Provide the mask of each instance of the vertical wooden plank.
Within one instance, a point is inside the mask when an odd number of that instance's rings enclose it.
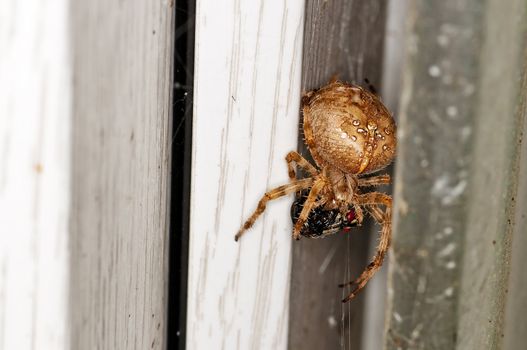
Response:
[[[69,349],[68,336],[69,331],[67,308],[68,280],[68,229],[71,171],[70,151],[71,147],[70,129],[71,125],[71,91],[67,1],[21,1],[11,0],[0,3],[0,234],[0,349]]]
[[[524,202],[516,203],[522,194],[518,187],[520,181],[527,181],[520,172],[521,167],[526,165],[520,163],[523,138],[527,129],[527,108],[527,7],[525,1],[519,0],[510,1],[506,7],[500,0],[489,0],[485,5],[485,13],[481,19],[484,28],[482,45],[480,50],[481,64],[479,71],[478,102],[476,113],[478,122],[474,131],[475,136],[468,218],[469,222],[466,231],[463,271],[461,282],[458,331],[459,340],[458,349],[501,348],[504,344],[506,302],[518,305],[519,300],[509,299],[518,294],[508,295],[508,286],[518,275],[509,276],[512,262],[512,253],[521,253],[516,259],[525,260],[525,248],[518,250],[512,248],[512,243],[527,232],[516,212]],[[525,309],[510,310],[509,319],[525,320]],[[511,344],[525,340],[525,334],[509,334]]]
[[[289,211],[291,197],[273,201],[260,220],[237,244],[234,240],[234,235],[267,189],[289,182],[284,156],[296,147],[300,93],[300,67],[303,26],[303,7],[301,2],[284,2],[279,6],[266,1],[202,0],[197,2],[196,27],[192,175],[187,326],[187,349],[286,349],[287,339],[291,230]]]
[[[402,72],[405,52],[404,48],[406,29],[407,12],[409,0],[399,0],[395,1],[388,1],[386,12],[386,23],[381,93],[382,99],[389,111],[393,113],[396,120],[398,120],[398,114],[402,80]],[[384,332],[387,291],[387,279],[389,267],[389,259],[385,259],[384,266],[378,273],[376,278],[369,282],[365,295],[363,325],[361,348],[367,350],[382,349],[384,342]],[[374,254],[377,244],[377,239],[370,239],[370,256]],[[393,175],[393,165],[388,170]]]
[[[350,280],[357,276],[368,263],[369,226],[355,230],[349,235],[335,236],[320,240],[312,240],[304,239],[293,244],[293,270],[292,274],[290,331],[289,348],[294,349],[317,349],[356,348],[360,347],[362,321],[363,295],[346,305],[342,305],[341,301],[345,292],[336,286],[346,280]],[[306,2],[306,21],[304,38],[302,88],[305,91],[321,87],[329,81],[330,77],[336,74],[343,80],[361,84],[366,77],[379,88],[380,84],[385,18],[386,1],[357,2],[312,0]],[[308,154],[301,137],[298,146],[304,155]],[[374,238],[379,228],[375,227],[372,231]]]
[[[525,139],[527,132],[527,121],[524,119],[527,114],[527,102],[525,98],[527,94],[527,70],[524,65],[523,71],[522,84],[523,97],[519,96],[521,101],[517,113],[524,114],[523,126],[519,125],[519,137],[518,141],[519,155],[519,167],[517,177],[514,181],[519,186],[516,197],[516,206],[513,220],[514,224],[514,228],[512,231],[510,275],[506,292],[507,296],[505,313],[504,328],[504,341],[503,348],[507,350],[521,349],[527,342],[527,322],[525,322],[525,310],[527,310],[527,270],[525,267],[525,258],[527,255],[527,226],[527,143]]]
[[[71,343],[73,349],[165,349],[167,309],[168,247],[167,197],[171,142],[170,135],[172,73],[173,19],[173,1],[157,1],[137,0],[124,2],[99,0],[83,2],[72,2],[71,21],[74,56],[73,192],[71,258],[71,284],[70,315],[73,325]]]
[[[398,161],[396,167],[395,188],[394,240],[390,268],[387,347],[391,349],[402,348],[425,348],[454,349],[456,342],[456,324],[460,270],[463,248],[463,233],[467,225],[465,204],[470,171],[470,150],[475,121],[475,87],[477,83],[478,68],[481,25],[478,20],[482,10],[474,1],[431,2],[427,1],[412,1],[409,8],[410,31],[407,37],[407,55],[399,123]]]
[[[525,117],[522,105],[525,92],[520,86],[525,72],[525,7],[520,0],[504,8],[498,0],[485,2],[467,0],[441,2],[411,1],[407,54],[407,67],[405,72],[400,117],[398,162],[396,167],[394,240],[389,282],[390,286],[385,349],[469,349],[500,348],[502,344],[504,309],[510,259],[511,232],[513,228],[514,200],[517,190],[519,140]]]

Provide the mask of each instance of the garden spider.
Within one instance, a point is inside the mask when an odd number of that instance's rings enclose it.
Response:
[[[320,210],[332,211],[338,210],[343,218],[347,216],[352,208],[358,225],[362,223],[365,209],[382,227],[376,253],[372,261],[357,279],[339,286],[353,286],[352,292],[342,301],[347,302],[356,296],[381,266],[391,241],[391,223],[392,197],[382,192],[364,192],[365,187],[390,184],[390,175],[371,175],[389,165],[395,157],[396,139],[396,128],[394,119],[376,95],[358,86],[348,84],[332,79],[329,84],[316,91],[311,91],[303,95],[302,103],[304,136],[317,168],[296,152],[289,152],[286,157],[290,182],[269,191],[261,198],[255,211],[243,225],[235,236],[236,241],[250,228],[265,209],[268,201],[290,194],[310,190],[293,229],[293,238],[300,239],[304,225],[316,208],[316,215],[324,217]],[[296,179],[296,166],[303,169],[310,177]]]

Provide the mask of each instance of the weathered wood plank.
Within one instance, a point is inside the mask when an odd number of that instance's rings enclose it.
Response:
[[[291,197],[271,202],[265,213],[252,229],[236,243],[233,238],[241,224],[256,207],[258,201],[266,190],[289,181],[284,156],[296,147],[300,93],[300,67],[303,26],[303,7],[301,2],[284,2],[280,7],[265,1],[202,1],[197,2],[196,16],[195,67],[192,173],[187,328],[187,349],[286,349],[287,342],[290,256],[292,227],[289,212]]]
[[[514,226],[512,233],[511,252],[512,255],[511,260],[510,275],[506,291],[507,297],[504,324],[504,341],[503,348],[507,350],[521,349],[527,342],[527,322],[525,322],[525,312],[527,309],[527,270],[525,267],[525,259],[527,253],[527,143],[524,139],[527,134],[527,122],[525,119],[527,104],[525,100],[527,93],[527,70],[524,66],[523,70],[522,85],[523,97],[520,96],[520,101],[517,113],[523,114],[524,118],[518,125],[520,132],[518,141],[519,163],[517,178],[513,179],[513,183],[517,183],[518,187],[516,198],[516,206],[513,220]]]
[[[369,240],[368,226],[360,230],[353,230],[351,235],[334,236],[321,240],[312,240],[304,239],[293,244],[293,269],[292,273],[290,331],[289,348],[294,349],[314,349],[359,348],[361,339],[362,313],[364,294],[345,306],[341,302],[345,292],[339,289],[337,285],[358,275],[367,264]],[[361,84],[366,77],[378,88],[382,70],[382,56],[385,20],[386,1],[376,1],[360,2],[312,0],[306,2],[306,21],[304,38],[302,88],[304,92],[319,87],[328,82],[331,76],[337,74],[340,79]],[[301,136],[298,147],[304,155],[308,154]],[[374,237],[378,230],[376,226],[372,232]]]
[[[524,285],[527,281],[513,280],[523,275],[510,275],[512,252],[521,254],[514,261],[516,270],[525,266],[525,246],[512,250],[512,242],[520,244],[527,230],[519,218],[524,202],[517,203],[520,194],[518,186],[521,181],[523,187],[527,178],[519,169],[526,166],[520,163],[522,146],[527,129],[527,8],[524,0],[509,1],[505,7],[500,0],[490,0],[485,3],[484,14],[481,18],[484,30],[482,34],[484,39],[479,52],[481,63],[479,70],[477,93],[478,101],[476,112],[478,122],[475,129],[474,158],[471,170],[472,177],[469,201],[468,224],[466,229],[465,248],[461,282],[458,331],[459,349],[501,348],[504,344],[506,302],[520,306],[522,301],[511,299],[518,294],[508,295],[508,285],[520,282]],[[510,332],[507,342],[510,346],[519,343],[525,345],[526,334]],[[509,320],[515,320],[524,323],[526,310],[513,308],[507,316]]]
[[[502,341],[505,295],[510,259],[511,232],[514,226],[510,218],[514,213],[513,198],[516,194],[518,139],[524,116],[517,110],[525,93],[520,87],[525,67],[525,10],[520,0],[507,7],[493,0],[487,2],[465,1],[412,1],[409,10],[410,25],[399,127],[399,145],[395,189],[395,218],[393,252],[390,268],[390,291],[385,349],[470,349],[499,348]]]
[[[73,155],[73,195],[71,227],[71,284],[70,315],[72,322],[71,346],[75,349],[161,349],[165,348],[167,309],[168,245],[167,198],[171,140],[170,135],[172,73],[173,17],[173,1],[157,1],[135,0],[126,2],[97,0],[71,3],[71,34],[74,54]]]
[[[465,202],[470,170],[470,150],[475,120],[474,110],[479,58],[476,54],[480,43],[478,20],[482,8],[469,1],[463,1],[458,8],[453,2],[437,2],[418,1],[410,3],[409,14],[411,27],[407,45],[407,67],[404,74],[403,97],[399,122],[398,162],[396,166],[395,187],[394,239],[391,263],[391,285],[388,315],[389,320],[387,340],[388,348],[423,348],[454,349],[456,342],[457,295],[463,247],[463,233],[467,225]]]
[[[68,282],[68,230],[71,172],[71,113],[71,66],[68,37],[68,1],[24,1],[11,0],[2,2],[0,6],[0,230],[0,349],[69,349],[69,329],[67,308]]]

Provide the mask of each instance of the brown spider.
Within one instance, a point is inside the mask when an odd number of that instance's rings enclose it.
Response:
[[[325,210],[339,210],[342,215],[346,215],[350,207],[354,209],[359,226],[364,218],[363,207],[382,227],[379,242],[375,256],[359,277],[353,281],[340,285],[342,287],[349,285],[354,286],[353,290],[342,302],[346,302],[354,298],[381,266],[391,241],[391,220],[392,198],[388,194],[377,192],[362,192],[365,187],[380,185],[391,183],[389,175],[371,175],[387,166],[395,158],[396,139],[395,135],[396,129],[394,119],[376,95],[358,86],[348,84],[332,79],[329,84],[316,91],[311,91],[303,95],[302,103],[304,136],[311,154],[317,166],[316,168],[294,150],[286,155],[290,183],[271,190],[264,195],[259,202],[257,208],[234,237],[236,241],[250,228],[265,209],[268,201],[293,193],[311,189],[293,229],[293,238],[298,240],[303,226],[313,209],[320,207]],[[311,177],[296,179],[296,165],[306,171]]]

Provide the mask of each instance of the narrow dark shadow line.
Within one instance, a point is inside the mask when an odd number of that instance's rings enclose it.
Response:
[[[173,124],[170,214],[170,243],[168,308],[167,349],[185,349],[186,333],[188,258],[191,171],[192,121],[193,77],[194,66],[195,0],[176,0],[175,17],[175,37],[173,62],[174,66],[173,95]]]

